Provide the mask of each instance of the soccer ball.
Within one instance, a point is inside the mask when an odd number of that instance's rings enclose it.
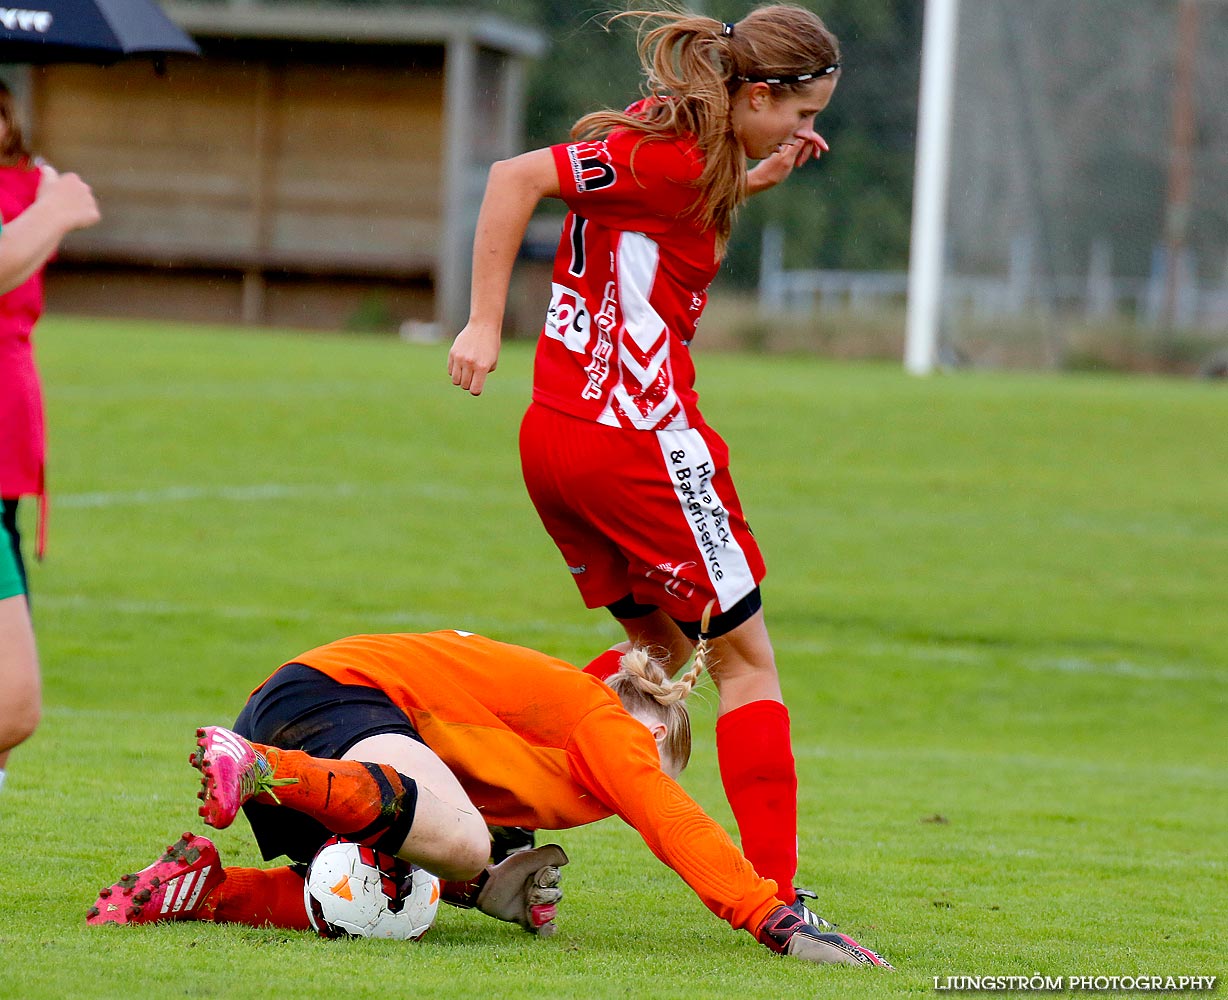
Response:
[[[304,886],[304,898],[310,923],[323,937],[334,938],[343,936],[418,940],[432,925],[439,905],[440,883],[435,876],[406,862],[368,847],[335,837],[324,844],[310,864]]]

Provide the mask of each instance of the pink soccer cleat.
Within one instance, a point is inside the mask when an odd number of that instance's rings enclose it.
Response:
[[[197,794],[203,803],[198,812],[207,824],[217,829],[224,829],[232,823],[242,805],[254,796],[266,792],[272,794],[275,787],[292,782],[296,779],[273,780],[270,768],[263,755],[257,752],[251,743],[226,728],[210,726],[197,729],[197,749],[190,754],[189,761],[202,773],[202,790]]]
[[[101,891],[95,904],[88,910],[86,918],[88,924],[136,924],[178,919],[195,919],[200,906],[209,894],[225,878],[217,850],[210,840],[187,832],[158,860],[138,873],[125,875],[114,885]]]

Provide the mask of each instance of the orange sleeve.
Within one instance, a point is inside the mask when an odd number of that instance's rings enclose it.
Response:
[[[783,904],[776,897],[776,883],[760,877],[730,838],[673,779],[661,771],[655,743],[645,727],[612,704],[592,711],[572,732],[573,765],[579,780],[638,832],[657,858],[677,872],[711,911],[734,927],[754,932],[774,907]]]

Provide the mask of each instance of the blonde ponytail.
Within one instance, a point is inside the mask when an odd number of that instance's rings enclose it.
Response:
[[[694,669],[678,681],[672,680],[662,664],[641,647],[633,647],[621,656],[619,670],[606,680],[607,685],[618,695],[625,709],[633,715],[664,724],[666,728],[664,743],[665,756],[680,770],[686,767],[691,753],[691,726],[685,700],[694,686],[699,675]]]

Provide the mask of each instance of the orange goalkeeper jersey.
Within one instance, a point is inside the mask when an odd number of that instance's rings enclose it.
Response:
[[[344,684],[381,688],[410,718],[427,745],[448,765],[489,824],[551,829],[571,828],[617,814],[638,831],[654,854],[682,877],[717,916],[752,933],[776,905],[776,882],[760,878],[726,833],[661,769],[656,744],[646,727],[629,715],[608,686],[565,662],[533,650],[458,631],[425,634],[360,635],[339,640],[294,658]]]

